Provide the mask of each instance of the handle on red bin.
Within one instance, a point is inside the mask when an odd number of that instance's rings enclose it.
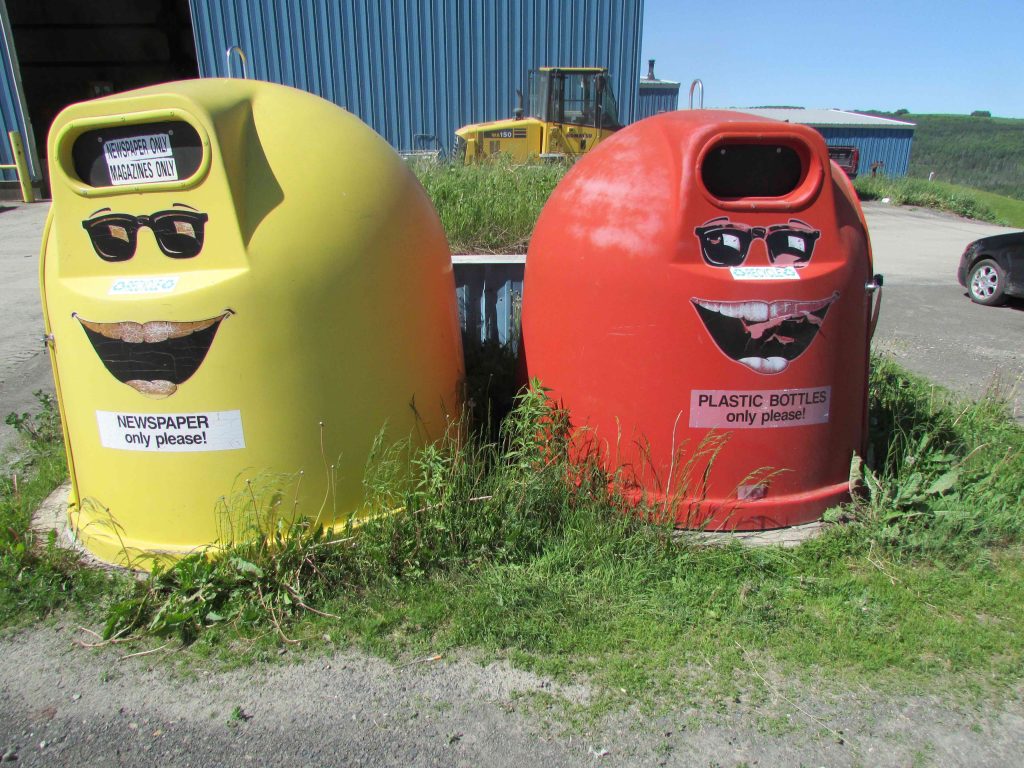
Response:
[[[873,338],[879,316],[882,298],[882,289],[884,281],[883,275],[879,274],[875,274],[870,282],[865,284],[865,289],[871,298],[872,304],[872,308],[869,329],[869,340]]]

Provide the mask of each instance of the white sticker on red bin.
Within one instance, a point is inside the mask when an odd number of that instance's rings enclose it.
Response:
[[[805,388],[770,390],[691,390],[690,427],[716,429],[745,429],[793,427],[827,423],[829,418],[831,386]]]

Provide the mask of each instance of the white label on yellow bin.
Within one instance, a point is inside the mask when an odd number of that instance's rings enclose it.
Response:
[[[144,184],[178,180],[178,174],[172,151],[169,134],[156,134],[128,137],[110,140],[104,143],[104,153],[112,185]]]
[[[245,449],[245,443],[240,410],[200,413],[174,414],[145,414],[96,411],[101,443],[103,447],[121,450],[159,452],[196,452]]]

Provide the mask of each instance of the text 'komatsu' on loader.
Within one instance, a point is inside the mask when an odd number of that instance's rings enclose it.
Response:
[[[606,68],[546,67],[529,72],[529,108],[527,116],[523,114],[522,95],[519,91],[520,104],[513,118],[467,125],[457,130],[456,152],[463,155],[467,164],[501,154],[521,163],[536,159],[545,160],[579,156],[589,151],[601,141],[622,127],[619,123],[617,105]]]

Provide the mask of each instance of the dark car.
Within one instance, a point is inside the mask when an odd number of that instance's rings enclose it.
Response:
[[[992,306],[1002,304],[1008,296],[1024,298],[1024,231],[982,238],[969,244],[962,255],[957,275],[959,283],[967,288],[971,299],[980,304]]]

